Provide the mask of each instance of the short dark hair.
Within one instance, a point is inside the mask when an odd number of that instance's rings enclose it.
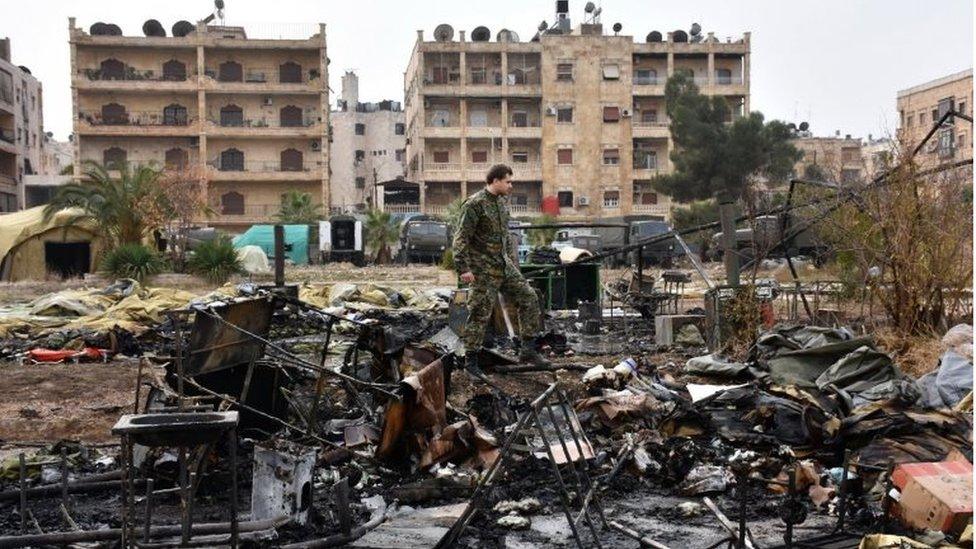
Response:
[[[490,184],[497,180],[503,179],[504,177],[513,175],[513,171],[512,168],[504,164],[496,164],[489,169],[486,176],[486,184]]]

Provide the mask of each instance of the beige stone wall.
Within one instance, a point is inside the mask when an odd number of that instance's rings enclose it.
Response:
[[[807,137],[795,139],[791,143],[804,154],[794,167],[794,172],[797,177],[806,178],[810,175],[809,167],[815,165],[828,181],[844,183],[852,183],[863,180],[868,174],[862,150],[862,140],[848,137]]]
[[[397,161],[396,151],[406,149],[406,135],[396,135],[396,124],[404,122],[404,111],[378,111],[366,113],[345,111],[332,113],[333,127],[332,161],[333,165],[332,180],[332,207],[347,210],[358,204],[364,204],[372,194],[372,185],[404,176],[405,161]],[[355,135],[355,124],[365,125],[365,135]],[[355,150],[361,150],[365,153],[362,161],[355,161]],[[356,188],[356,177],[363,177],[363,188]]]
[[[43,91],[41,83],[31,74],[24,72],[13,62],[0,59],[0,71],[4,72],[5,89],[3,93],[7,100],[0,98],[0,124],[5,140],[0,142],[0,213],[17,210],[24,207],[24,193],[23,176],[31,173],[40,174],[44,164],[43,101]]]
[[[973,107],[973,78],[971,69],[897,92],[897,108],[899,112],[899,122],[898,137],[906,148],[912,149],[921,141],[939,119],[939,102],[945,99],[951,99],[955,108],[972,117]],[[924,167],[947,162],[972,160],[972,124],[962,120],[957,120],[954,125],[945,127],[937,132],[916,158]],[[940,145],[940,139],[945,143],[952,143],[951,152],[945,152]]]

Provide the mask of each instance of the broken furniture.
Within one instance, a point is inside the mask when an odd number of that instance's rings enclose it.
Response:
[[[318,452],[316,448],[291,445],[279,448],[280,444],[269,446],[256,445],[254,450],[252,475],[251,512],[252,520],[273,519],[283,517],[289,517],[292,523],[302,525],[306,523],[312,499],[312,481]]]
[[[122,547],[136,547],[135,520],[135,469],[133,465],[133,448],[135,444],[151,447],[179,447],[181,518],[181,542],[184,546],[188,544],[192,535],[192,500],[196,485],[196,474],[188,473],[187,449],[205,444],[215,444],[225,435],[227,440],[231,474],[230,513],[230,547],[236,547],[238,539],[237,498],[237,463],[236,459],[238,412],[184,412],[179,411],[172,413],[140,414],[124,414],[112,429],[113,434],[121,436],[122,504]],[[148,544],[151,540],[152,502],[152,483],[150,478],[147,482],[143,543]]]

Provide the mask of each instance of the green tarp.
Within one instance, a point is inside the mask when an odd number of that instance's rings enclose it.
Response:
[[[284,225],[286,250],[285,257],[297,265],[306,265],[309,261],[309,225]],[[273,225],[253,225],[244,233],[235,237],[232,242],[235,248],[251,245],[259,246],[270,259],[274,256],[274,234]]]

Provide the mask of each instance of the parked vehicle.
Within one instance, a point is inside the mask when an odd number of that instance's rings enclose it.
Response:
[[[782,217],[774,215],[756,217],[752,226],[734,231],[736,248],[743,262],[748,262],[756,258],[783,258],[788,250],[791,256],[806,256],[812,258],[816,265],[821,265],[830,257],[830,251],[814,229],[806,229],[797,233],[787,242],[783,244]],[[719,261],[723,254],[723,233],[719,232],[712,235],[711,258]],[[793,225],[803,222],[798,220]]]
[[[634,223],[645,221],[661,220],[657,217],[643,214],[601,218],[600,223],[626,225],[618,227],[597,227],[592,229],[592,234],[601,237],[601,247],[603,252],[611,252],[625,246],[631,242],[631,233],[630,226]],[[606,263],[614,267],[626,264],[630,259],[629,254],[610,257]]]
[[[404,223],[401,232],[399,256],[400,261],[405,263],[416,262],[439,262],[445,252],[451,245],[451,238],[448,225],[444,221],[428,216],[414,216]]]
[[[670,268],[674,258],[684,254],[683,249],[673,237],[643,247],[643,261],[645,265],[658,265]],[[632,244],[671,232],[673,229],[666,221],[649,220],[647,221],[636,221],[631,223],[629,231],[629,242]],[[636,249],[629,256],[632,265],[637,263],[637,253]]]
[[[366,263],[364,250],[365,246],[362,221],[351,215],[333,215],[326,221],[319,221],[319,241],[320,255],[322,262],[350,262],[357,266],[362,266]]]
[[[554,249],[561,250],[568,247],[580,248],[584,249],[594,254],[599,254],[602,250],[602,237],[593,233],[594,228],[570,228],[557,231],[556,235],[551,245]]]

